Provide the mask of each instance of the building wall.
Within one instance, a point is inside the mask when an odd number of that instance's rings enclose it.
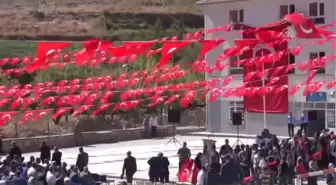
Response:
[[[205,25],[205,29],[226,25],[230,23],[229,16],[229,10],[244,9],[244,24],[255,26],[260,26],[280,20],[280,5],[295,4],[296,11],[308,15],[309,11],[309,3],[318,1],[310,0],[271,0],[233,0],[220,3],[199,3],[199,6],[204,13]],[[213,132],[236,132],[236,128],[230,124],[230,102],[235,101],[243,101],[243,99],[238,97],[231,97],[226,99],[220,98],[213,102],[208,103],[207,108],[207,113],[208,131]],[[216,58],[222,53],[224,49],[234,46],[234,39],[241,39],[241,35],[236,31],[228,32],[222,31],[205,35],[207,39],[223,39],[226,41],[220,46],[208,53],[206,57],[210,66],[215,65]],[[240,128],[241,133],[256,134],[264,127],[263,121],[264,115],[256,113],[245,113],[245,122]],[[267,127],[274,133],[283,135],[287,133],[287,114],[267,114],[266,118],[267,122]],[[322,45],[314,45],[304,47],[300,55],[295,58],[296,63],[300,63],[309,59],[309,53],[324,51],[328,57],[336,53],[332,47],[330,42]],[[325,23],[332,23],[336,18],[336,14],[334,10],[336,4],[335,0],[320,0],[317,2],[324,2],[325,6]],[[334,79],[335,73],[335,62],[327,62],[326,74],[317,74],[312,81],[329,80]],[[295,102],[305,102],[306,98],[303,94],[303,87],[293,96],[289,96],[289,111],[295,111]],[[303,83],[308,71],[299,71],[296,67],[295,74],[289,75],[289,86],[302,82]],[[229,69],[227,68],[221,71],[216,71],[211,74],[206,74],[207,79],[217,78],[229,75]],[[291,39],[288,44],[289,48],[293,48],[300,44],[315,41],[314,39]],[[234,87],[242,83],[242,75],[235,75],[233,80],[227,87]],[[327,96],[327,102],[336,102],[335,98]],[[318,91],[330,93],[324,86]],[[335,27],[331,29],[335,32]]]

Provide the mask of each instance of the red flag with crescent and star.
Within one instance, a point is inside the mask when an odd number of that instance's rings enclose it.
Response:
[[[178,177],[179,182],[183,182],[181,183],[188,181],[191,176],[192,172],[192,168],[193,166],[194,160],[190,159],[184,159],[181,164],[181,167],[177,175]]]
[[[288,112],[288,93],[286,89],[274,95],[276,87],[284,85],[288,85],[288,77],[283,75],[285,71],[282,71],[272,77],[272,71],[277,67],[288,65],[288,58],[286,53],[284,52],[282,56],[278,57],[276,52],[284,51],[288,48],[287,43],[283,38],[275,33],[280,33],[288,27],[288,23],[279,23],[279,24],[263,28],[258,28],[253,31],[249,31],[244,34],[243,32],[243,39],[237,41],[242,45],[246,40],[246,43],[253,43],[253,45],[249,46],[247,50],[243,51],[244,59],[248,59],[244,66],[244,82],[248,85],[245,87],[251,89],[251,92],[244,94],[244,108],[249,112],[261,113],[265,111],[266,113],[277,113],[279,114]],[[274,35],[274,39],[264,39],[260,40],[260,36],[264,35]],[[277,77],[278,77],[277,81],[273,82],[272,86],[267,86],[271,79]],[[264,95],[265,97],[265,110],[264,109],[263,100]],[[262,60],[263,55],[268,60]],[[257,33],[262,30],[262,34]],[[250,41],[254,39],[254,43]],[[278,40],[278,42],[274,42],[274,40]],[[270,40],[270,44],[266,42]],[[245,78],[245,77],[249,76],[249,78]],[[269,31],[269,33],[265,32]],[[264,75],[257,75],[262,74]]]

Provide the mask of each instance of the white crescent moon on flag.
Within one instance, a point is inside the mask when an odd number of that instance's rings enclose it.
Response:
[[[9,114],[5,114],[2,118],[2,120],[7,121],[9,121],[11,119],[11,115]]]
[[[253,50],[253,58],[257,57],[256,55],[259,50],[264,50],[262,49],[269,51],[270,53],[274,53],[276,52],[274,48],[275,47],[270,47],[269,45],[265,44],[259,44],[261,43],[257,44]],[[273,64],[272,64],[273,66],[276,61],[276,55],[273,55]],[[264,78],[266,77],[265,75]]]
[[[24,99],[20,98],[16,101],[20,104],[23,104],[23,100]]]
[[[33,116],[33,113],[31,112],[27,114],[26,113],[25,117],[28,118],[31,116]]]
[[[172,48],[166,53],[169,54],[173,52],[178,48],[176,47]]]
[[[312,28],[308,29],[305,29],[300,22],[300,28],[302,31],[303,32],[306,34],[310,34],[314,31],[313,30]]]
[[[257,44],[253,50],[253,56],[254,58],[257,57],[256,55],[259,50],[264,50],[262,49],[269,51],[270,53],[274,53],[276,52],[274,48],[275,47],[270,47],[269,45],[263,44]],[[276,56],[274,54],[273,56],[273,64],[274,64],[276,60]]]

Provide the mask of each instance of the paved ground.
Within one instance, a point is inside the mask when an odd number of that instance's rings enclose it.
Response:
[[[153,139],[128,141],[110,144],[101,144],[88,146],[84,147],[84,150],[89,153],[89,168],[91,172],[103,174],[116,179],[120,177],[123,163],[127,151],[132,150],[133,156],[137,158],[138,170],[135,176],[136,179],[143,180],[148,180],[148,166],[147,161],[151,156],[156,156],[158,152],[163,152],[164,155],[170,159],[170,171],[171,177],[169,178],[173,181],[177,180],[176,176],[178,165],[177,151],[180,147],[179,144],[170,143],[166,145],[170,138],[163,138],[161,139]],[[178,136],[177,138],[181,143],[185,141],[191,150],[193,157],[198,153],[202,151],[203,145],[202,139],[210,138],[217,141],[217,149],[224,143],[224,138],[216,137],[187,136]],[[78,148],[59,149],[63,154],[63,160],[69,164],[74,164],[78,153]],[[240,139],[245,144],[253,144],[254,139]],[[32,155],[39,156],[39,153],[28,153],[23,156],[28,157]],[[233,145],[236,139],[234,138],[228,138]]]

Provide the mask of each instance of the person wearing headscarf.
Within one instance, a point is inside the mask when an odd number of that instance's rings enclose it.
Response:
[[[307,183],[308,181],[307,185],[318,185],[317,180],[318,176],[311,176],[307,177]],[[313,172],[317,170],[317,163],[316,165],[315,161],[310,161],[309,164],[309,170],[307,171],[312,172]]]
[[[201,157],[202,159],[202,153],[198,153],[194,160],[193,170],[192,175],[192,185],[196,185],[197,183],[197,178],[198,174],[202,168],[202,164],[201,159],[202,161]]]

